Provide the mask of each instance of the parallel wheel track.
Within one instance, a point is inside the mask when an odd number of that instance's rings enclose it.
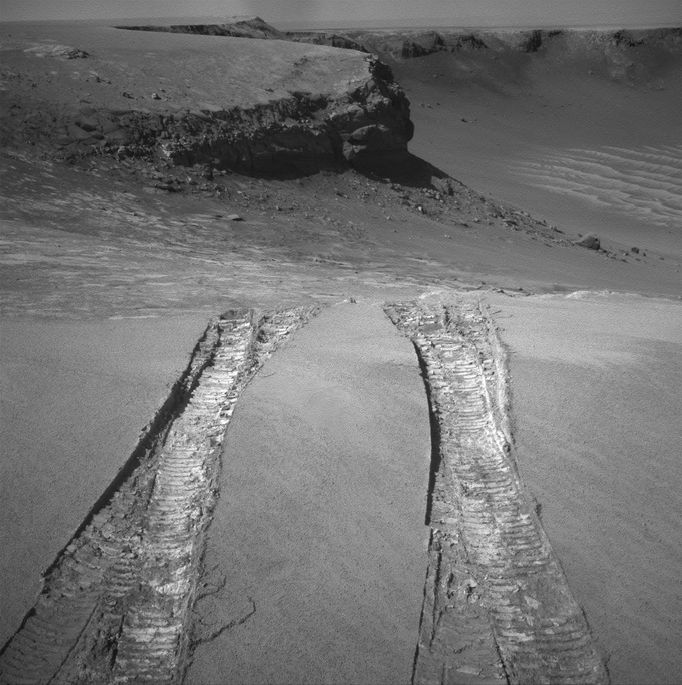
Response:
[[[194,352],[189,366],[147,432],[123,473],[45,574],[42,593],[18,630],[0,652],[0,683],[116,683],[139,682],[172,683],[181,681],[188,652],[191,609],[196,596],[206,530],[216,498],[222,440],[240,393],[280,342],[315,313],[313,308],[298,308],[260,315],[251,310],[234,311],[211,322]]]
[[[424,373],[432,417],[432,434],[438,442],[433,456],[429,519],[431,529],[428,566],[413,682],[421,684],[512,683],[608,683],[608,674],[595,647],[584,614],[573,597],[562,570],[534,510],[529,504],[516,468],[509,425],[505,356],[489,317],[479,303],[464,299],[448,306],[412,302],[386,307],[390,319],[413,340]]]

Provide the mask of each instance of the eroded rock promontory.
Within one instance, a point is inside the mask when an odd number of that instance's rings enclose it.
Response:
[[[209,164],[214,168],[256,173],[307,171],[372,155],[404,153],[413,131],[407,98],[393,79],[391,70],[371,55],[321,46],[230,37],[122,31],[107,27],[88,27],[77,33],[56,25],[48,38],[29,27],[16,32],[3,44],[4,80],[10,83],[9,100],[0,120],[2,144],[10,148],[28,144],[62,158],[101,154],[149,157],[182,164]],[[79,45],[64,44],[78,35]]]

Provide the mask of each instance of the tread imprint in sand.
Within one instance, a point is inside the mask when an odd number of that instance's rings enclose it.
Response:
[[[44,576],[42,592],[17,632],[0,652],[0,683],[73,683],[178,682],[182,679],[188,648],[191,609],[197,593],[205,534],[216,498],[222,440],[241,392],[280,342],[317,312],[314,308],[297,308],[261,315],[251,310],[232,311],[211,322],[195,349],[188,368],[150,428],[110,496],[93,511]]]
[[[529,506],[513,455],[508,409],[506,358],[491,321],[480,303],[465,299],[448,304],[404,303],[387,306],[385,310],[395,325],[412,339],[419,357],[429,398],[434,444],[428,513],[431,530],[420,630],[412,681],[419,684],[514,683],[608,683],[607,671],[595,647],[583,612],[573,597],[562,570],[533,508]]]

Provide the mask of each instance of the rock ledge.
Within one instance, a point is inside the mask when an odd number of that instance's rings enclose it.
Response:
[[[109,27],[27,26],[3,38],[5,68],[4,89],[9,103],[0,116],[0,143],[10,149],[31,148],[53,157],[69,159],[98,154],[154,158],[174,164],[201,164],[248,173],[300,173],[383,155],[405,154],[413,132],[408,101],[387,67],[372,55],[321,46],[230,37],[115,30]],[[84,59],[70,60],[51,48],[57,44],[82,53]]]

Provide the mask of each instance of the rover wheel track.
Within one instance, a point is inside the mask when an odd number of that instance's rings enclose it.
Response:
[[[231,312],[212,321],[195,349],[189,365],[123,471],[43,577],[43,589],[33,607],[0,654],[0,683],[75,683],[180,682],[189,648],[188,628],[199,579],[205,532],[215,500],[223,437],[241,392],[279,343],[315,313],[313,308],[296,308],[262,315],[249,309]]]
[[[505,355],[489,317],[479,302],[464,298],[451,304],[407,303],[388,306],[386,312],[399,329],[411,337],[419,357],[429,398],[434,443],[428,517],[431,529],[428,566],[413,682],[419,684],[508,683],[608,683],[608,674],[595,647],[584,614],[573,597],[562,570],[533,507],[529,503],[517,471],[509,423]]]

